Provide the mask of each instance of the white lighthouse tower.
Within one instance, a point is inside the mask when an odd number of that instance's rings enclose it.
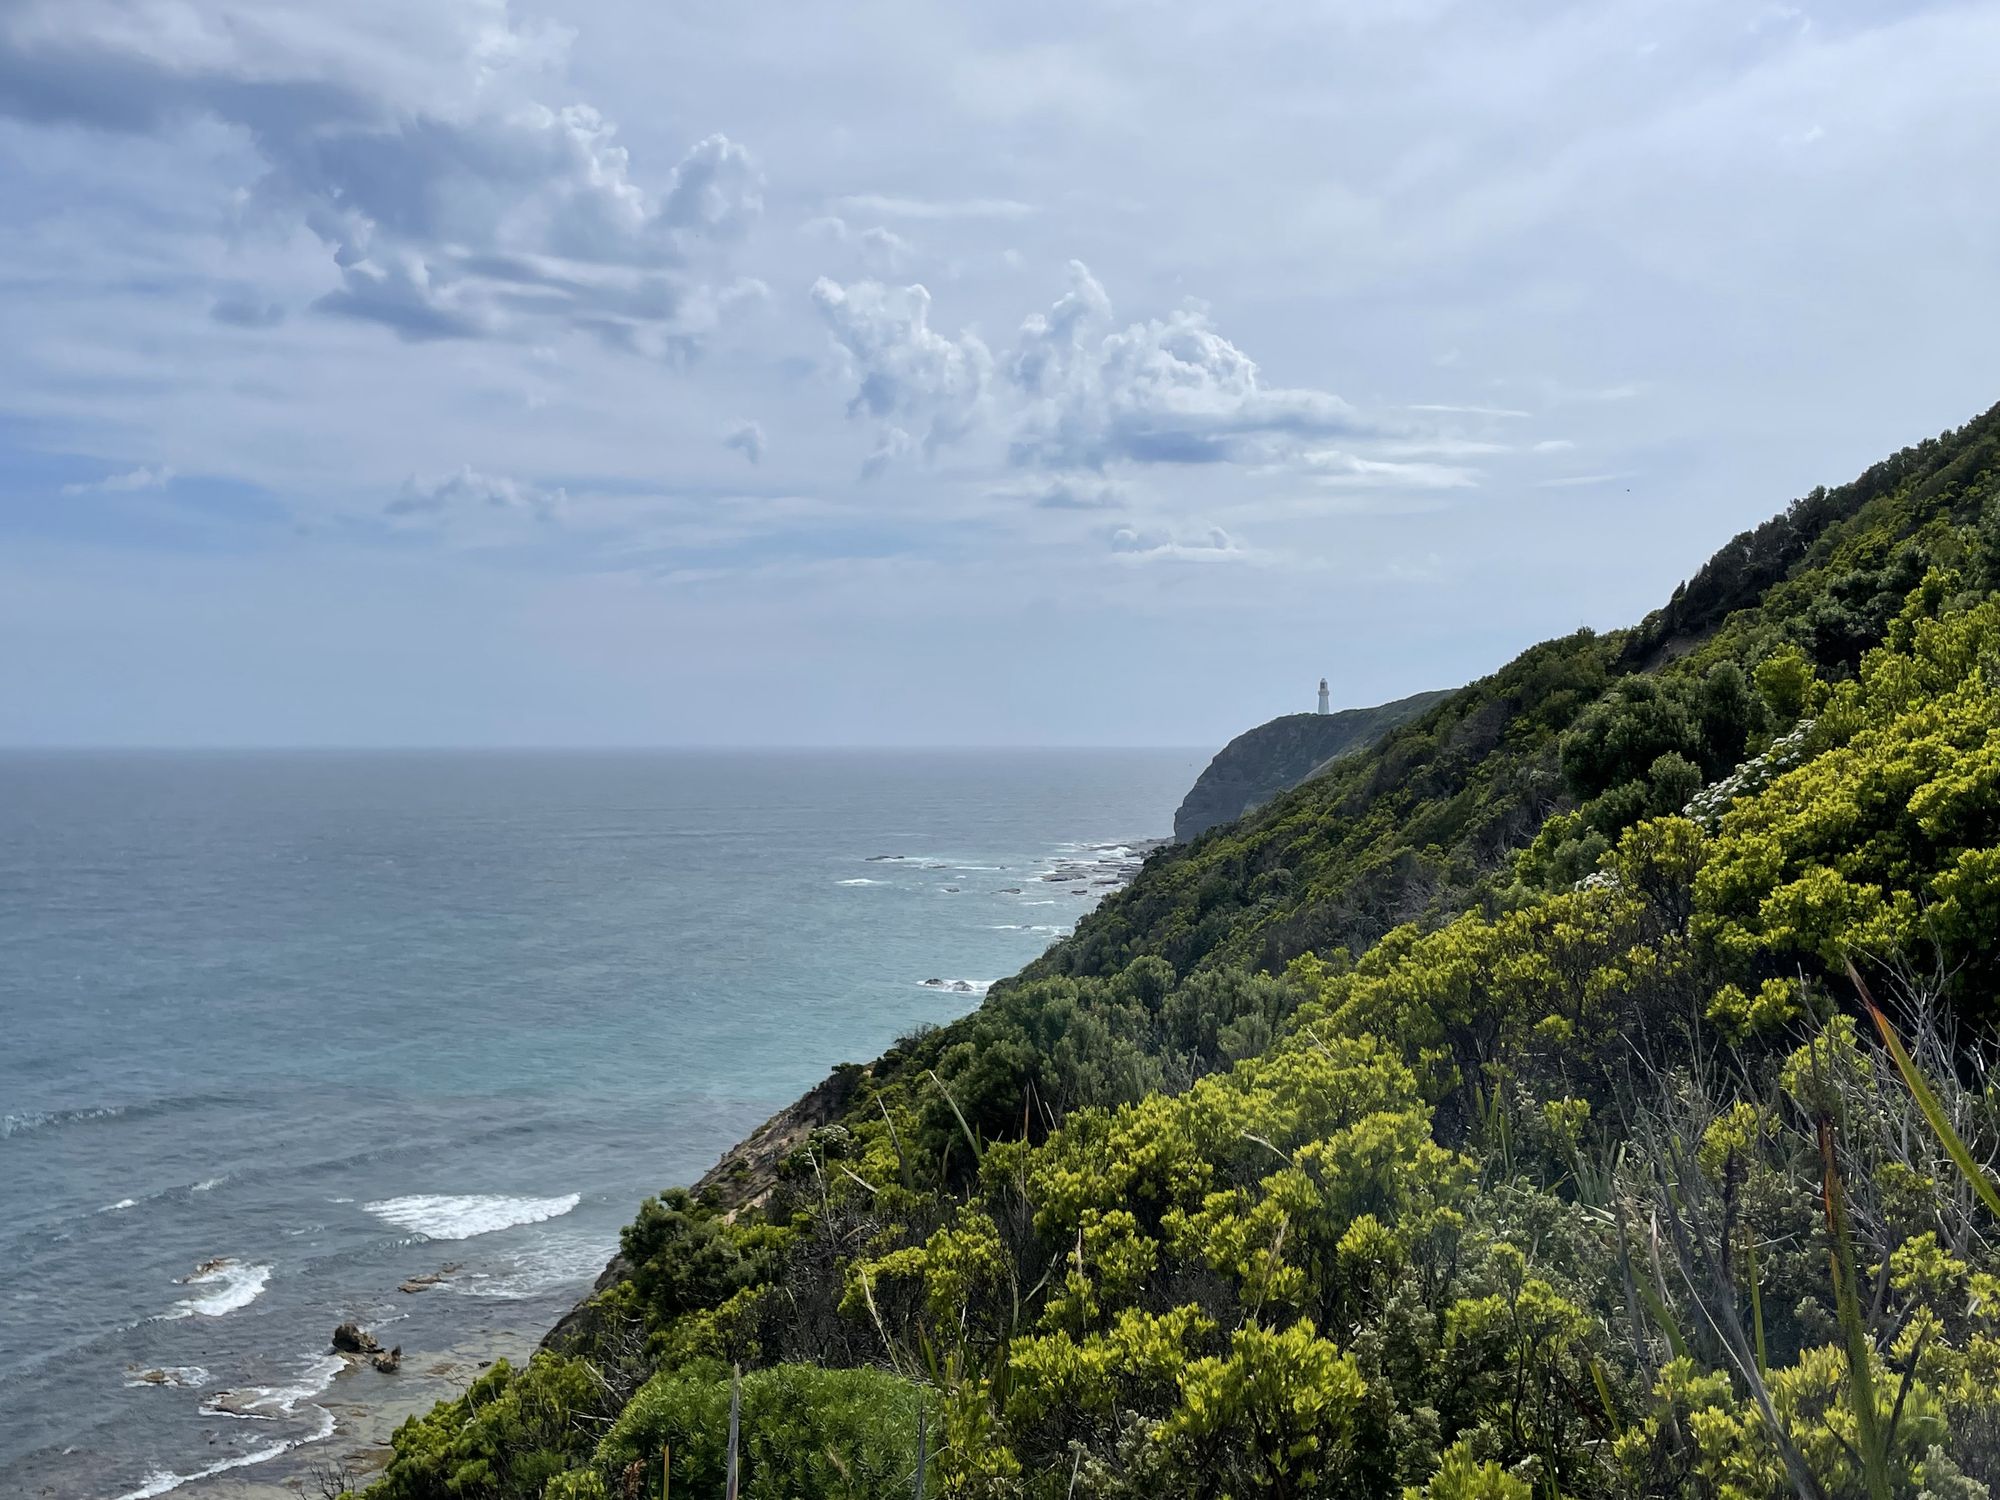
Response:
[[[1328,681],[1323,677],[1319,683],[1317,712],[1322,715],[1330,714],[1330,704]]]

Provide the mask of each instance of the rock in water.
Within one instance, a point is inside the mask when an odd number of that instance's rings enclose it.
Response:
[[[400,1369],[401,1357],[400,1346],[395,1346],[385,1353],[374,1353],[372,1360],[375,1369],[383,1373],[395,1373]]]
[[[356,1323],[344,1322],[335,1328],[332,1338],[334,1351],[344,1353],[374,1355],[380,1352],[380,1346],[369,1334]]]

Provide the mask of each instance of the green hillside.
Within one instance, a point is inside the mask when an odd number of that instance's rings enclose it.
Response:
[[[1176,1496],[1979,1498],[2000,1474],[2000,1199],[1978,1165],[2000,1157],[2000,1102],[1977,1063],[1991,1030],[2000,902],[2000,408],[1740,535],[1639,626],[1543,643],[1242,819],[1152,857],[1138,879],[971,1015],[835,1077],[819,1124],[768,1173],[748,1162],[643,1206],[614,1279],[553,1350],[403,1428],[382,1497],[659,1496],[661,1446],[672,1445],[674,1494],[721,1494],[731,1363],[742,1365],[745,1495]],[[1880,1029],[1861,1007],[1863,984],[1886,1008]]]

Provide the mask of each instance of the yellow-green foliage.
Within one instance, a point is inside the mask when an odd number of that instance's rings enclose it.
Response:
[[[1739,959],[1812,957],[1831,965],[1849,955],[1902,953],[1936,941],[1956,957],[1985,942],[2000,904],[2000,704],[1987,669],[2000,649],[2000,602],[1989,602],[1947,619],[1916,622],[1907,651],[1879,650],[1864,660],[1860,677],[1837,688],[1814,730],[1820,753],[1724,815],[1713,851],[1697,882],[1698,924],[1724,954]]]

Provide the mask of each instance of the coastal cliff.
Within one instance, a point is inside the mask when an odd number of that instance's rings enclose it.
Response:
[[[524,1370],[500,1366],[398,1434],[375,1500],[578,1500],[720,1492],[740,1442],[745,1494],[1041,1500],[1228,1494],[1692,1500],[1715,1493],[1974,1497],[2000,1469],[2000,1398],[1976,1373],[1995,1345],[1976,1312],[2000,1272],[1984,1162],[2000,1157],[2000,1111],[1955,1037],[1990,1033],[2000,972],[1989,936],[2000,901],[2000,686],[2000,414],[1999,408],[1741,533],[1637,625],[1547,640],[1253,809],[1227,834],[1160,850],[1063,940],[965,1014],[825,1083],[703,1180],[643,1204],[593,1310]]]
[[[1174,817],[1174,838],[1184,843],[1209,829],[1234,820],[1299,783],[1334,758],[1367,747],[1391,729],[1449,696],[1446,691],[1431,691],[1370,708],[1351,709],[1329,714],[1300,713],[1281,716],[1233,738],[1213,759],[1184,798]]]

